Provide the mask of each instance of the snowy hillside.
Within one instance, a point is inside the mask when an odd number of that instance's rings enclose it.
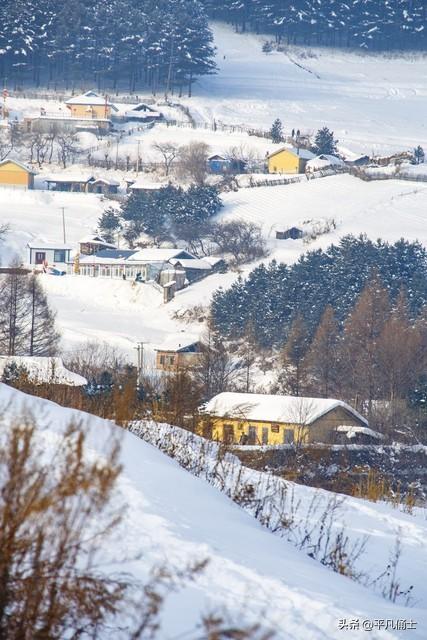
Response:
[[[397,631],[373,631],[371,638],[424,638],[427,621],[425,583],[417,579],[425,573],[426,551],[425,519],[423,515],[409,516],[384,506],[359,501],[359,518],[348,519],[347,524],[352,532],[371,533],[378,548],[388,544],[386,532],[401,526],[408,549],[405,570],[420,586],[415,607],[408,609],[392,604],[346,578],[329,571],[259,525],[254,519],[216,490],[188,473],[153,447],[127,432],[121,432],[123,473],[114,498],[117,504],[126,504],[128,508],[120,528],[102,549],[105,571],[128,570],[136,577],[145,580],[152,566],[164,562],[179,568],[194,560],[209,559],[207,567],[194,583],[188,584],[168,599],[161,636],[164,640],[187,634],[196,624],[201,612],[228,609],[239,623],[259,619],[276,631],[279,640],[321,640],[347,637],[348,631],[338,629],[340,619],[413,619],[417,629]],[[104,420],[59,407],[52,403],[27,396],[0,383],[0,411],[3,423],[9,423],[30,409],[43,431],[47,451],[54,451],[55,433],[61,433],[72,418],[82,420],[89,435],[88,441],[92,452],[99,455],[109,429],[116,429]],[[367,638],[366,630],[351,630],[351,638]],[[135,558],[140,557],[118,565],[122,557]],[[307,495],[314,491],[304,488]],[[371,530],[365,531],[367,521]]]
[[[217,75],[205,77],[199,81],[193,99],[186,101],[193,114],[202,121],[220,120],[227,122],[269,127],[276,117],[281,118],[288,133],[292,128],[313,131],[325,125],[334,131],[342,149],[347,148],[355,152],[382,154],[389,151],[426,144],[427,133],[424,115],[427,109],[427,67],[425,59],[421,54],[389,57],[376,54],[349,53],[337,50],[308,48],[289,48],[289,54],[275,52],[268,54],[262,53],[262,44],[267,38],[250,34],[235,34],[230,26],[213,24],[219,71]]]

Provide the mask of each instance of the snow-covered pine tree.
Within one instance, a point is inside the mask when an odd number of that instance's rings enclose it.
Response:
[[[333,155],[337,153],[337,146],[338,140],[334,139],[334,133],[325,126],[321,129],[319,129],[316,135],[313,149],[315,153],[320,154],[326,154]]]
[[[270,129],[270,135],[272,142],[277,144],[283,142],[284,139],[283,134],[283,126],[281,121],[278,117],[273,123]]]

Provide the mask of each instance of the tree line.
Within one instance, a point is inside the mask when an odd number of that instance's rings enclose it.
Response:
[[[426,3],[422,0],[354,0],[348,3],[335,0],[204,0],[204,3],[212,16],[225,19],[234,25],[236,31],[244,32],[250,30],[260,33],[269,33],[275,36],[276,41],[291,44],[332,46],[337,47],[354,47],[372,50],[425,49],[427,18]]]
[[[36,275],[29,275],[21,273],[17,265],[15,270],[4,276],[0,276],[0,353],[9,356],[52,356],[57,353],[59,341],[59,335],[55,327],[55,315],[49,306],[46,295]]]
[[[0,7],[0,75],[4,86],[16,88],[26,83],[56,87],[79,88],[85,83],[97,84],[98,89],[115,89],[124,84],[132,91],[139,87],[149,88],[153,92],[178,90],[182,92],[186,87],[191,95],[192,84],[197,77],[215,71],[213,39],[203,5],[197,0],[97,0],[87,3],[76,0],[60,3],[53,0],[4,0]]]

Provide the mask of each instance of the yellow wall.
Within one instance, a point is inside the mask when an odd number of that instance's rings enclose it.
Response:
[[[293,431],[293,439],[295,443],[308,442],[308,429],[294,424],[283,424],[264,422],[250,421],[250,422],[233,419],[212,418],[209,421],[205,419],[198,429],[199,434],[219,441],[237,444],[240,444],[242,433],[249,437],[249,427],[255,428],[256,440],[254,444],[267,444],[272,445],[285,443],[285,431]],[[226,427],[227,424],[233,427],[233,439],[232,441],[226,436],[229,432]],[[212,428],[212,434],[207,432]],[[267,443],[265,440],[265,435],[267,435]]]
[[[66,105],[73,117],[84,118],[110,118],[111,112],[111,108],[108,104],[106,108],[105,105],[77,105],[74,104],[70,105]]]
[[[268,173],[302,173],[305,167],[305,163],[303,159],[299,157],[287,150],[282,150],[268,159]]]
[[[0,166],[0,185],[5,185],[18,186],[28,188],[32,188],[33,184],[33,175],[18,165],[12,162],[8,162]]]

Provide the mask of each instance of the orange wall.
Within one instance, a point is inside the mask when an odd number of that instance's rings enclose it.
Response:
[[[33,175],[29,173],[17,165],[11,162],[8,162],[0,167],[0,185],[5,185],[20,186],[30,188],[32,188],[33,184]]]

